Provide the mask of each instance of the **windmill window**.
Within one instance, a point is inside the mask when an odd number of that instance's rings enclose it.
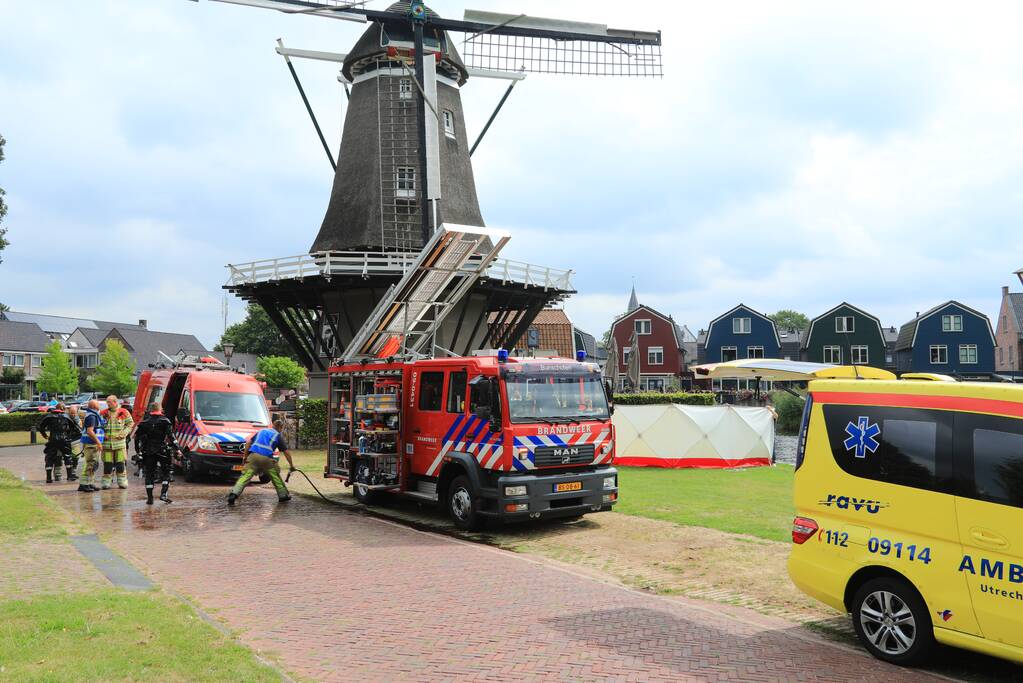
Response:
[[[865,345],[855,345],[851,347],[851,362],[855,365],[865,365],[869,364],[869,347]]]
[[[411,78],[401,78],[399,81],[399,99],[412,99],[413,93],[413,88]]]
[[[396,171],[396,191],[395,193],[397,197],[411,198],[415,198],[416,190],[416,169],[413,167],[398,167]]]
[[[942,332],[959,332],[963,331],[963,315],[944,315],[942,318]]]
[[[751,334],[751,318],[747,317],[741,318],[733,318],[733,334]]]
[[[444,132],[448,137],[455,138],[455,118],[453,112],[444,109],[443,114],[443,118]]]
[[[823,346],[823,363],[842,364],[842,350],[840,346]]]
[[[948,364],[948,350],[946,345],[931,345],[929,348],[931,364]]]
[[[854,316],[840,316],[836,318],[836,332],[841,333],[850,333],[854,332]]]
[[[978,364],[978,350],[976,344],[964,344],[959,346],[959,361],[963,364]]]
[[[731,346],[725,346],[721,348],[721,362],[728,362],[733,361],[737,359],[737,347]]]
[[[664,354],[663,347],[648,347],[648,354],[647,363],[650,365],[663,365],[664,361]]]

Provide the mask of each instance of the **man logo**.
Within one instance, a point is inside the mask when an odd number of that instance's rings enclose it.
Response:
[[[569,462],[572,456],[579,455],[580,450],[577,446],[573,448],[555,448],[553,451],[553,455],[557,457],[561,457],[563,463]]]

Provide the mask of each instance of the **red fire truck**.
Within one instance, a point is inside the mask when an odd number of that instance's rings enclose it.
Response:
[[[325,475],[353,486],[356,499],[368,504],[383,491],[443,504],[459,528],[476,529],[488,518],[513,520],[576,516],[611,509],[618,496],[610,393],[596,364],[561,358],[513,358],[503,351],[481,351],[473,356],[407,361],[371,360],[330,368],[329,447]]]

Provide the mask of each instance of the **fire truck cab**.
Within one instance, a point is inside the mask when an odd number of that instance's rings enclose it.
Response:
[[[132,416],[136,422],[142,420],[150,402],[160,403],[164,414],[174,422],[176,438],[184,453],[175,456],[175,464],[184,474],[186,481],[194,481],[204,475],[237,475],[242,469],[245,443],[252,434],[271,424],[261,384],[254,378],[232,369],[211,357],[179,359],[172,367],[149,370],[141,374]]]
[[[330,368],[329,445],[325,475],[353,486],[356,499],[368,504],[383,491],[443,504],[459,529],[476,529],[487,519],[514,520],[577,516],[612,509],[618,494],[610,393],[596,364],[561,358],[513,358],[503,351],[481,351],[473,356],[407,361],[366,361]]]

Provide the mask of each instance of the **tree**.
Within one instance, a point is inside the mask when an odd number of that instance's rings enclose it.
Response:
[[[298,358],[289,344],[280,333],[260,304],[250,303],[247,307],[246,317],[243,321],[229,326],[225,331],[220,342],[213,349],[222,352],[224,343],[234,343],[236,352],[250,353],[259,356],[284,356],[294,359]]]
[[[9,244],[5,237],[7,230],[1,226],[7,211],[7,206],[4,200],[5,191],[0,187],[0,253]],[[3,149],[6,141],[4,137],[0,134],[0,162],[4,161],[4,156]],[[0,303],[0,312],[7,310],[7,307]],[[0,263],[2,263],[2,258],[0,258]]]
[[[16,384],[22,384],[25,380],[25,373],[22,368],[14,367],[4,367],[0,376],[0,383],[13,385]]]
[[[305,381],[305,369],[291,358],[282,356],[259,357],[257,364],[258,372],[262,375],[268,386],[276,388],[296,388]]]
[[[805,315],[799,312],[788,309],[782,309],[775,313],[768,316],[771,320],[773,320],[778,328],[785,329],[793,329],[802,330],[807,328],[810,322],[809,318]]]
[[[90,379],[90,388],[102,394],[111,394],[124,397],[134,391],[136,386],[134,364],[123,344],[115,339],[107,340],[105,351],[100,354],[99,362]]]
[[[47,348],[47,353],[42,362],[42,368],[37,383],[38,389],[51,395],[66,394],[73,394],[78,392],[78,376],[71,357],[63,351],[59,342],[54,341]]]

